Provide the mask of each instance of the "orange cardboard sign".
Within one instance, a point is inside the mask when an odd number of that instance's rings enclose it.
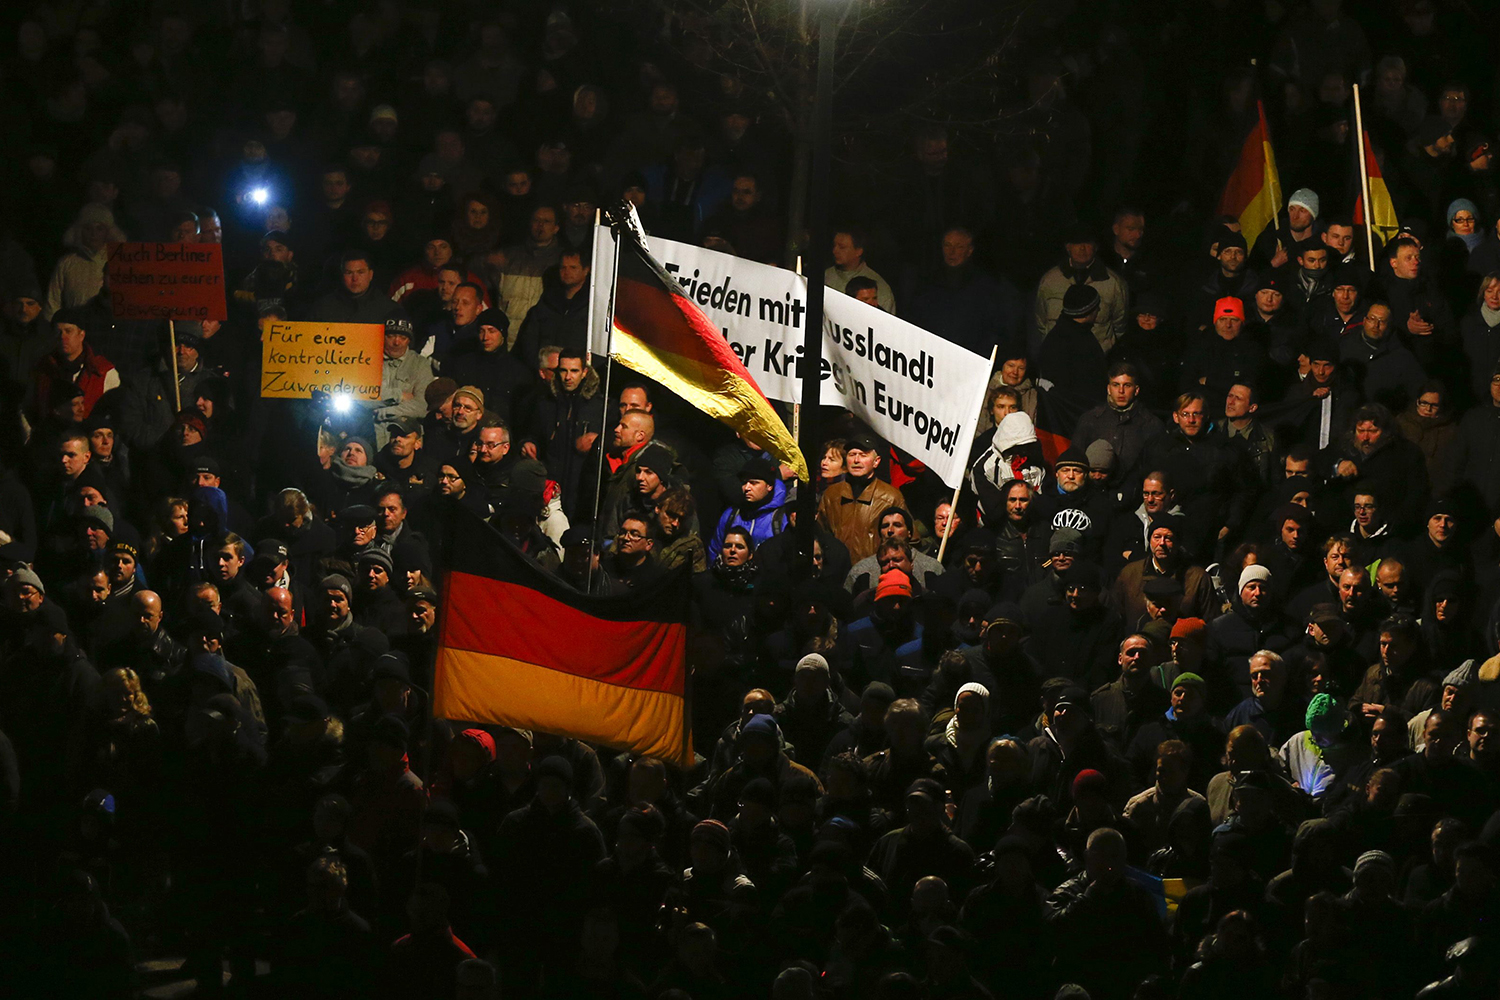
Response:
[[[111,313],[116,320],[227,320],[227,312],[223,271],[222,247],[218,244],[144,243],[118,243],[110,245],[107,266],[107,279]]]
[[[385,327],[381,324],[294,322],[265,319],[262,324],[262,367],[260,395],[264,398],[309,399],[314,391],[350,394],[361,400],[376,401],[380,399],[383,369]]]

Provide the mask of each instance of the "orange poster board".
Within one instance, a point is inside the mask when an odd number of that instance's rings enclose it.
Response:
[[[178,320],[182,321],[223,320],[228,319],[223,271],[222,246],[208,243],[119,243],[110,245],[107,266],[107,285],[112,316],[117,320]]]
[[[380,324],[294,322],[265,319],[262,324],[262,367],[260,395],[264,398],[309,399],[315,390],[350,394],[361,400],[376,401],[380,399],[383,365],[385,327]]]

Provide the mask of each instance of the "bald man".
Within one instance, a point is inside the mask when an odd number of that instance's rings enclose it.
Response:
[[[316,679],[322,671],[322,660],[315,647],[300,633],[299,622],[301,611],[291,590],[272,586],[264,592],[266,598],[264,631],[256,635],[244,637],[244,647],[236,652],[238,659],[259,690],[274,742],[281,730],[281,711],[299,696],[313,693]]]
[[[185,667],[187,656],[186,648],[174,639],[163,626],[163,601],[155,591],[141,590],[131,595],[127,607],[130,625],[128,629],[101,648],[97,662],[128,668],[135,671],[161,725],[171,725],[174,698],[172,690],[178,686],[174,681]]]
[[[599,507],[601,532],[612,534],[619,526],[610,522],[614,511],[624,509],[624,502],[634,488],[637,467],[636,458],[644,448],[653,443],[667,451],[671,457],[670,470],[654,470],[665,480],[680,482],[684,476],[675,449],[656,440],[656,423],[652,413],[639,409],[628,409],[622,413],[613,430],[611,443],[605,454],[605,480]],[[582,477],[580,522],[588,519],[594,500],[598,455],[590,456]]]

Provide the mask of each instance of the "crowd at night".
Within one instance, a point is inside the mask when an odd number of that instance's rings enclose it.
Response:
[[[767,43],[751,66],[724,25],[796,26],[798,6],[773,3],[243,0],[230,5],[39,0],[0,13],[0,313],[0,987],[12,998],[236,997],[405,1000],[1200,1000],[1467,1000],[1500,996],[1500,310],[1500,15],[1462,0],[998,4],[971,31],[996,33],[983,99],[869,123],[860,109],[938,80],[945,48],[907,47],[899,15],[940,16],[920,0],[820,0],[891,16],[891,31],[834,97],[831,233],[808,231],[809,116],[771,91],[809,76],[805,56]],[[824,259],[823,284],[994,362],[979,418],[961,429],[962,489],[837,406],[800,412],[807,480],[776,450],[598,351],[589,327],[596,217],[627,202],[652,237],[787,268]],[[684,621],[693,763],[438,711],[454,559],[483,536],[592,608],[613,597]],[[184,267],[221,261],[226,320],[122,319],[114,246],[167,243]],[[303,323],[380,325],[379,398],[279,391],[296,356],[352,372],[358,351],[295,340]],[[481,630],[503,638],[565,629],[500,604]],[[579,659],[608,660],[608,648],[576,635]]]

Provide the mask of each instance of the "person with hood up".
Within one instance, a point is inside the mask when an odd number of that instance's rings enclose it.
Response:
[[[1016,411],[1004,416],[995,429],[988,446],[970,464],[969,479],[982,507],[998,510],[1004,507],[998,495],[1010,480],[1023,480],[1035,491],[1040,489],[1046,476],[1044,461],[1032,420],[1023,412]]]
[[[767,459],[752,458],[740,469],[741,500],[728,508],[721,517],[710,546],[711,551],[721,550],[727,531],[736,527],[744,529],[757,547],[776,533],[776,513],[785,502],[786,488],[774,463]]]
[[[67,251],[59,260],[49,282],[43,307],[43,316],[51,321],[59,310],[84,306],[94,300],[103,287],[108,244],[126,241],[126,234],[117,224],[111,208],[98,202],[91,202],[81,207],[73,223],[62,235]]]
[[[951,792],[956,800],[961,799],[965,792],[983,782],[988,772],[987,754],[992,735],[988,705],[991,693],[983,685],[972,681],[962,686],[955,698],[950,716],[942,733],[929,739],[928,748],[937,764],[938,777]]]

